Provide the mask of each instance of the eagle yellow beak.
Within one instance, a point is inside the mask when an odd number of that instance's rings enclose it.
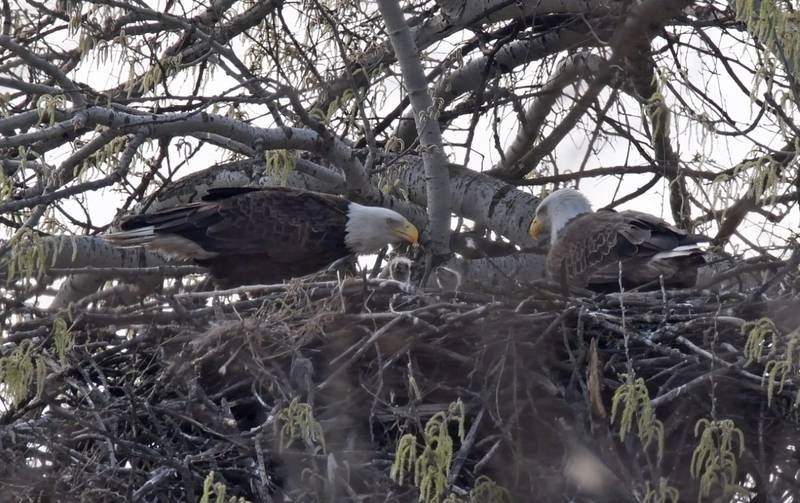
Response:
[[[537,217],[534,218],[529,227],[528,234],[533,238],[538,238],[542,234],[545,229],[545,223]]]
[[[417,228],[408,221],[404,222],[398,227],[394,231],[397,236],[408,242],[413,244],[417,244],[419,239],[419,233]]]

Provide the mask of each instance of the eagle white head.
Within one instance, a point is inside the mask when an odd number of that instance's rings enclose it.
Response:
[[[418,243],[419,233],[416,227],[403,216],[395,211],[380,207],[365,206],[350,202],[348,209],[348,218],[346,226],[345,245],[353,252],[361,254],[375,253],[386,245],[406,241],[410,243]]]
[[[554,191],[542,200],[537,208],[534,218],[529,227],[529,235],[534,238],[538,238],[544,231],[549,229],[551,246],[555,242],[560,231],[573,219],[582,214],[589,213],[593,211],[589,202],[583,194],[576,190],[567,188]]]

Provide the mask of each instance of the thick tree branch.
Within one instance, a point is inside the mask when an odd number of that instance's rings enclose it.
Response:
[[[46,253],[46,259],[41,261],[44,269],[36,272],[42,275],[57,276],[65,273],[51,274],[51,269],[79,268],[88,267],[117,267],[121,268],[154,267],[166,264],[163,258],[142,248],[118,248],[97,237],[83,236],[55,236],[42,238],[35,245]],[[4,254],[0,256],[0,280],[9,282],[8,273],[8,260],[12,260],[12,255],[22,254],[29,250],[4,246],[5,250]],[[19,246],[26,247],[30,245],[24,244]]]
[[[389,34],[389,38],[396,54],[414,113],[417,132],[420,139],[420,150],[426,174],[426,188],[431,250],[434,256],[446,256],[449,252],[450,214],[450,196],[449,177],[438,124],[439,104],[435,104],[428,93],[427,86],[418,51],[407,25],[397,0],[378,0],[378,4]]]
[[[484,83],[498,76],[514,72],[517,67],[558,53],[574,46],[584,46],[597,44],[593,35],[582,29],[567,28],[551,30],[528,39],[516,40],[502,47],[490,58],[486,56],[472,59],[459,68],[447,74],[437,83],[434,93],[434,100],[442,102],[442,110],[464,93],[475,90]],[[416,138],[412,118],[404,115],[395,134],[407,146],[412,145]]]
[[[534,2],[510,2],[506,0],[439,0],[438,3],[442,10],[442,14],[453,24],[459,26],[476,26],[508,20],[556,14],[582,14],[595,16],[605,14],[608,9],[605,2],[596,0],[541,0]]]
[[[520,163],[521,158],[531,149],[539,135],[553,107],[562,94],[564,88],[579,79],[584,79],[598,73],[600,66],[605,64],[605,60],[598,55],[589,53],[579,53],[561,62],[550,81],[537,93],[537,98],[528,109],[512,143],[506,148],[502,162],[486,173],[507,180],[514,180],[521,179],[535,166],[530,166]]]
[[[456,165],[449,164],[452,213],[474,221],[479,225],[492,230],[518,244],[529,246],[534,243],[527,234],[527,230],[539,200],[531,195],[495,178]],[[402,162],[404,169],[399,170],[399,180],[407,189],[411,200],[421,205],[427,204],[421,160],[410,157]]]
[[[477,259],[471,259],[453,258],[437,270],[429,280],[430,285],[448,290],[459,290],[488,292],[498,294],[507,294],[514,291],[521,291],[529,288],[530,284],[545,279],[545,255],[528,253],[505,256]]]

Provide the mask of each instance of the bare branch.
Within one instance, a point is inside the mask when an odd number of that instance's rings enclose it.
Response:
[[[400,65],[405,84],[415,116],[415,123],[420,142],[421,157],[425,168],[427,203],[431,244],[431,251],[436,256],[446,256],[449,252],[450,210],[450,194],[449,177],[438,122],[439,104],[434,102],[428,93],[426,81],[419,58],[419,53],[406,23],[397,0],[379,0],[378,4],[389,33],[389,37]]]

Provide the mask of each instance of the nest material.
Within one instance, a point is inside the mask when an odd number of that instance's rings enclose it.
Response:
[[[291,283],[210,300],[210,294],[179,294],[121,308],[88,308],[77,311],[69,332],[75,343],[63,364],[47,359],[46,377],[0,416],[0,501],[197,501],[205,495],[245,498],[250,501],[417,501],[421,496],[410,475],[401,485],[389,478],[402,435],[416,435],[421,453],[426,424],[456,401],[463,403],[463,437],[455,421],[444,423],[453,444],[443,496],[469,501],[470,490],[489,480],[498,487],[493,501],[639,501],[662,493],[670,501],[696,501],[703,490],[707,500],[786,501],[798,497],[798,472],[797,367],[769,377],[800,334],[800,301],[790,291],[767,302],[748,294],[685,290],[614,294],[590,298],[568,298],[547,290],[528,291],[525,298],[417,290],[392,280]],[[34,317],[8,336],[4,357],[23,344],[54,356],[53,318]],[[709,440],[718,457],[697,448],[710,424]],[[729,425],[733,466],[721,442]],[[747,337],[756,326],[762,333],[757,345]],[[717,480],[710,476],[718,459]]]

